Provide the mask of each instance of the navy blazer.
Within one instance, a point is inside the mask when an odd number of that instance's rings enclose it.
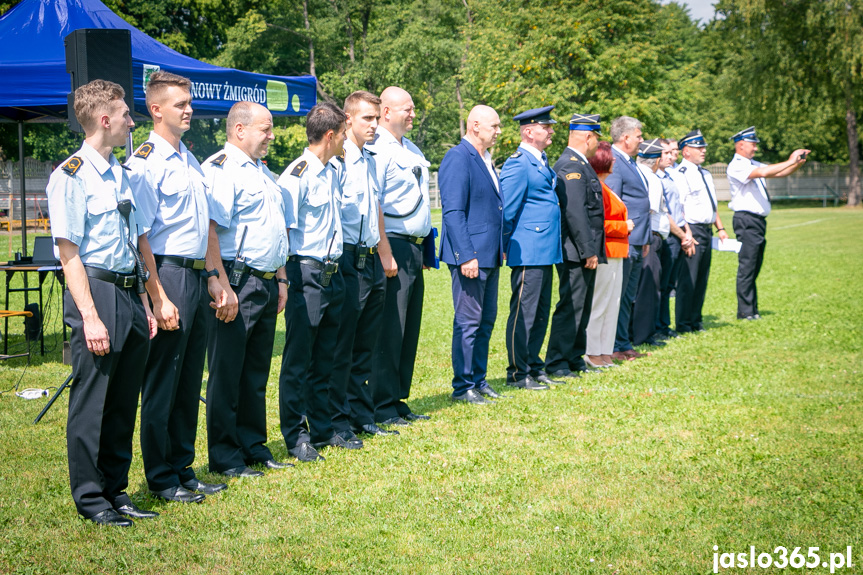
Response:
[[[500,266],[502,262],[502,240],[503,206],[502,197],[495,186],[496,174],[493,179],[480,155],[470,142],[465,139],[447,152],[440,166],[438,177],[443,216],[440,250],[440,260],[451,265],[459,265],[476,258],[480,267],[487,268]]]
[[[518,149],[503,165],[500,178],[504,201],[504,248],[508,266],[544,266],[562,262],[560,207],[555,189],[557,176],[550,167],[544,166],[532,153]]]
[[[629,219],[633,220],[634,228],[629,236],[629,246],[642,246],[650,243],[650,204],[648,191],[636,165],[632,162],[630,157],[619,152],[616,148],[611,148],[616,161],[612,172],[604,183],[622,199],[627,208]]]

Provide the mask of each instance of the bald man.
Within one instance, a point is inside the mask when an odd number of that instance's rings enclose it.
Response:
[[[429,197],[429,163],[417,146],[404,136],[412,129],[416,115],[413,101],[409,93],[399,87],[389,87],[381,93],[381,115],[374,142],[365,146],[375,155],[378,180],[381,190],[380,201],[383,213],[379,251],[387,282],[381,333],[373,358],[372,372],[369,383],[375,408],[375,422],[384,425],[410,425],[413,421],[429,419],[428,415],[414,414],[405,401],[409,397],[421,325],[424,288],[423,274],[423,243],[432,230]]]
[[[503,198],[490,151],[501,132],[499,116],[491,107],[479,105],[473,108],[468,118],[466,135],[458,145],[448,151],[440,165],[439,180],[443,217],[440,260],[448,264],[452,278],[452,291],[454,310],[452,347],[453,381],[453,400],[477,405],[491,403],[487,398],[501,397],[486,381],[489,343],[497,312],[499,268],[502,263]]]

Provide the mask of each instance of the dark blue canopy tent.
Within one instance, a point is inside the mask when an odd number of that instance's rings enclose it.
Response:
[[[144,78],[159,68],[188,77],[192,82],[193,106],[196,118],[224,117],[234,102],[244,100],[257,102],[267,107],[274,115],[291,116],[305,115],[316,102],[316,79],[312,76],[288,77],[264,75],[211,65],[183,55],[167,47],[128,24],[98,0],[24,0],[0,17],[0,122],[17,122],[19,126],[19,149],[23,147],[23,122],[57,122],[66,120],[67,96],[71,89],[71,79],[66,70],[64,38],[73,30],[89,28],[130,30],[131,35],[134,94],[134,110],[138,118],[148,118],[145,102]],[[24,207],[23,154],[21,149],[21,169],[22,219],[26,223]],[[26,225],[22,225],[22,236],[26,254]]]

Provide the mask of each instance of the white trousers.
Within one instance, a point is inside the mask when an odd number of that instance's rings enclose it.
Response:
[[[622,287],[623,258],[608,258],[608,263],[598,265],[596,274],[591,315],[587,329],[587,339],[586,354],[590,356],[609,355],[613,354]]]

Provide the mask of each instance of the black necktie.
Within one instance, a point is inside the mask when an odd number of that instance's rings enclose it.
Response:
[[[710,192],[710,188],[704,174],[705,174],[706,170],[700,167],[699,168],[699,172],[705,184],[707,192],[708,197],[710,200],[714,215],[717,213],[717,207],[712,195]]]
[[[548,167],[548,161],[547,156],[545,152],[542,152],[541,156],[543,163],[545,167]]]

